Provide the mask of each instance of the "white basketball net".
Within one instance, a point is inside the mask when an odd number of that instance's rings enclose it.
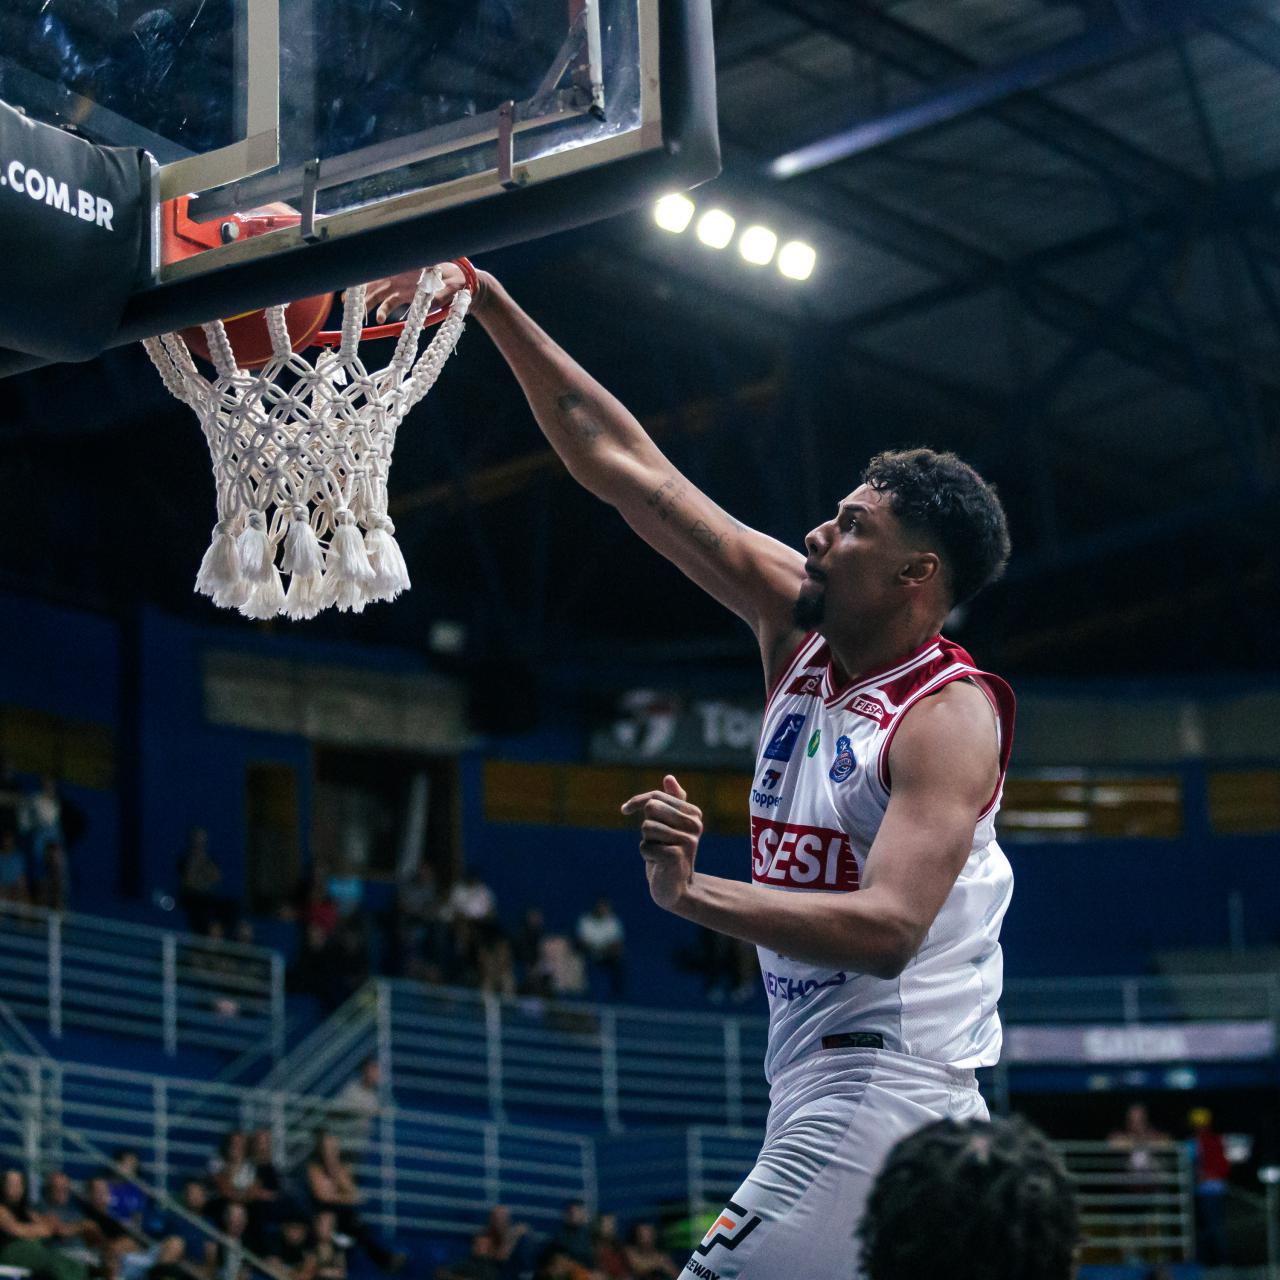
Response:
[[[389,366],[370,375],[357,355],[366,306],[364,285],[346,291],[340,347],[320,350],[313,363],[291,350],[283,305],[266,310],[274,357],[257,373],[238,368],[221,320],[203,325],[217,377],[202,375],[181,336],[173,332],[143,343],[169,391],[197,413],[212,456],[218,520],[195,582],[196,591],[251,618],[310,618],[326,607],[359,612],[370,602],[393,599],[411,584],[387,511],[387,480],[397,429],[406,414],[431,388],[460,337],[472,295],[460,289],[428,347],[417,353],[423,318],[444,284],[437,268],[423,271]],[[287,591],[280,571],[290,575]],[[287,372],[287,390],[278,380]]]

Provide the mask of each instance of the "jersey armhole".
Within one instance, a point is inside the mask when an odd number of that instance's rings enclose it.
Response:
[[[797,667],[802,657],[815,640],[821,640],[817,632],[807,632],[793,649],[785,665],[781,668],[780,673],[767,690],[765,708],[767,714],[768,709],[778,692]]]
[[[888,755],[892,740],[906,712],[919,701],[962,679],[971,681],[986,697],[995,715],[999,766],[999,773],[992,795],[977,817],[980,822],[991,813],[1001,796],[1011,751],[1015,710],[1015,700],[1011,688],[1002,678],[970,668],[964,668],[950,673],[936,684],[921,690],[914,695],[899,709],[878,753],[876,775],[881,787],[887,796],[891,789],[888,764]]]

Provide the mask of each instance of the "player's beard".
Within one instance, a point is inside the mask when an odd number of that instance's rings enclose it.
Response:
[[[814,629],[822,622],[824,616],[825,596],[825,588],[809,580],[802,586],[793,606],[793,621],[799,629],[807,631]]]

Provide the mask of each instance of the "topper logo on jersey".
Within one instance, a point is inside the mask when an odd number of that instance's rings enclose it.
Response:
[[[762,788],[769,790],[777,786],[782,776],[780,770],[769,769],[762,775],[760,784]]]
[[[822,682],[821,674],[807,676],[803,675],[796,677],[786,690],[787,695],[814,696],[819,696],[821,692]]]
[[[728,1201],[726,1207],[695,1248],[698,1254],[705,1256],[716,1246],[732,1251],[742,1243],[761,1222],[760,1217],[732,1201]]]
[[[825,891],[851,891],[859,888],[858,866],[847,834],[840,831],[797,824],[776,822],[753,815],[751,819],[753,881],[767,885]]]
[[[790,759],[794,751],[806,719],[803,714],[790,714],[784,717],[762,753],[764,759],[786,762]]]
[[[855,694],[849,702],[845,704],[845,709],[875,721],[878,725],[883,725],[888,718],[889,714],[886,708],[880,700],[872,697]]]

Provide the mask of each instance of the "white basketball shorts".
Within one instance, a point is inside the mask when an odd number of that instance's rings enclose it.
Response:
[[[816,1053],[783,1070],[773,1082],[766,1136],[756,1164],[685,1265],[681,1280],[855,1280],[860,1275],[858,1242],[855,1236],[873,1181],[891,1148],[900,1138],[937,1119],[987,1119],[988,1112],[971,1072],[884,1050],[836,1049]]]

